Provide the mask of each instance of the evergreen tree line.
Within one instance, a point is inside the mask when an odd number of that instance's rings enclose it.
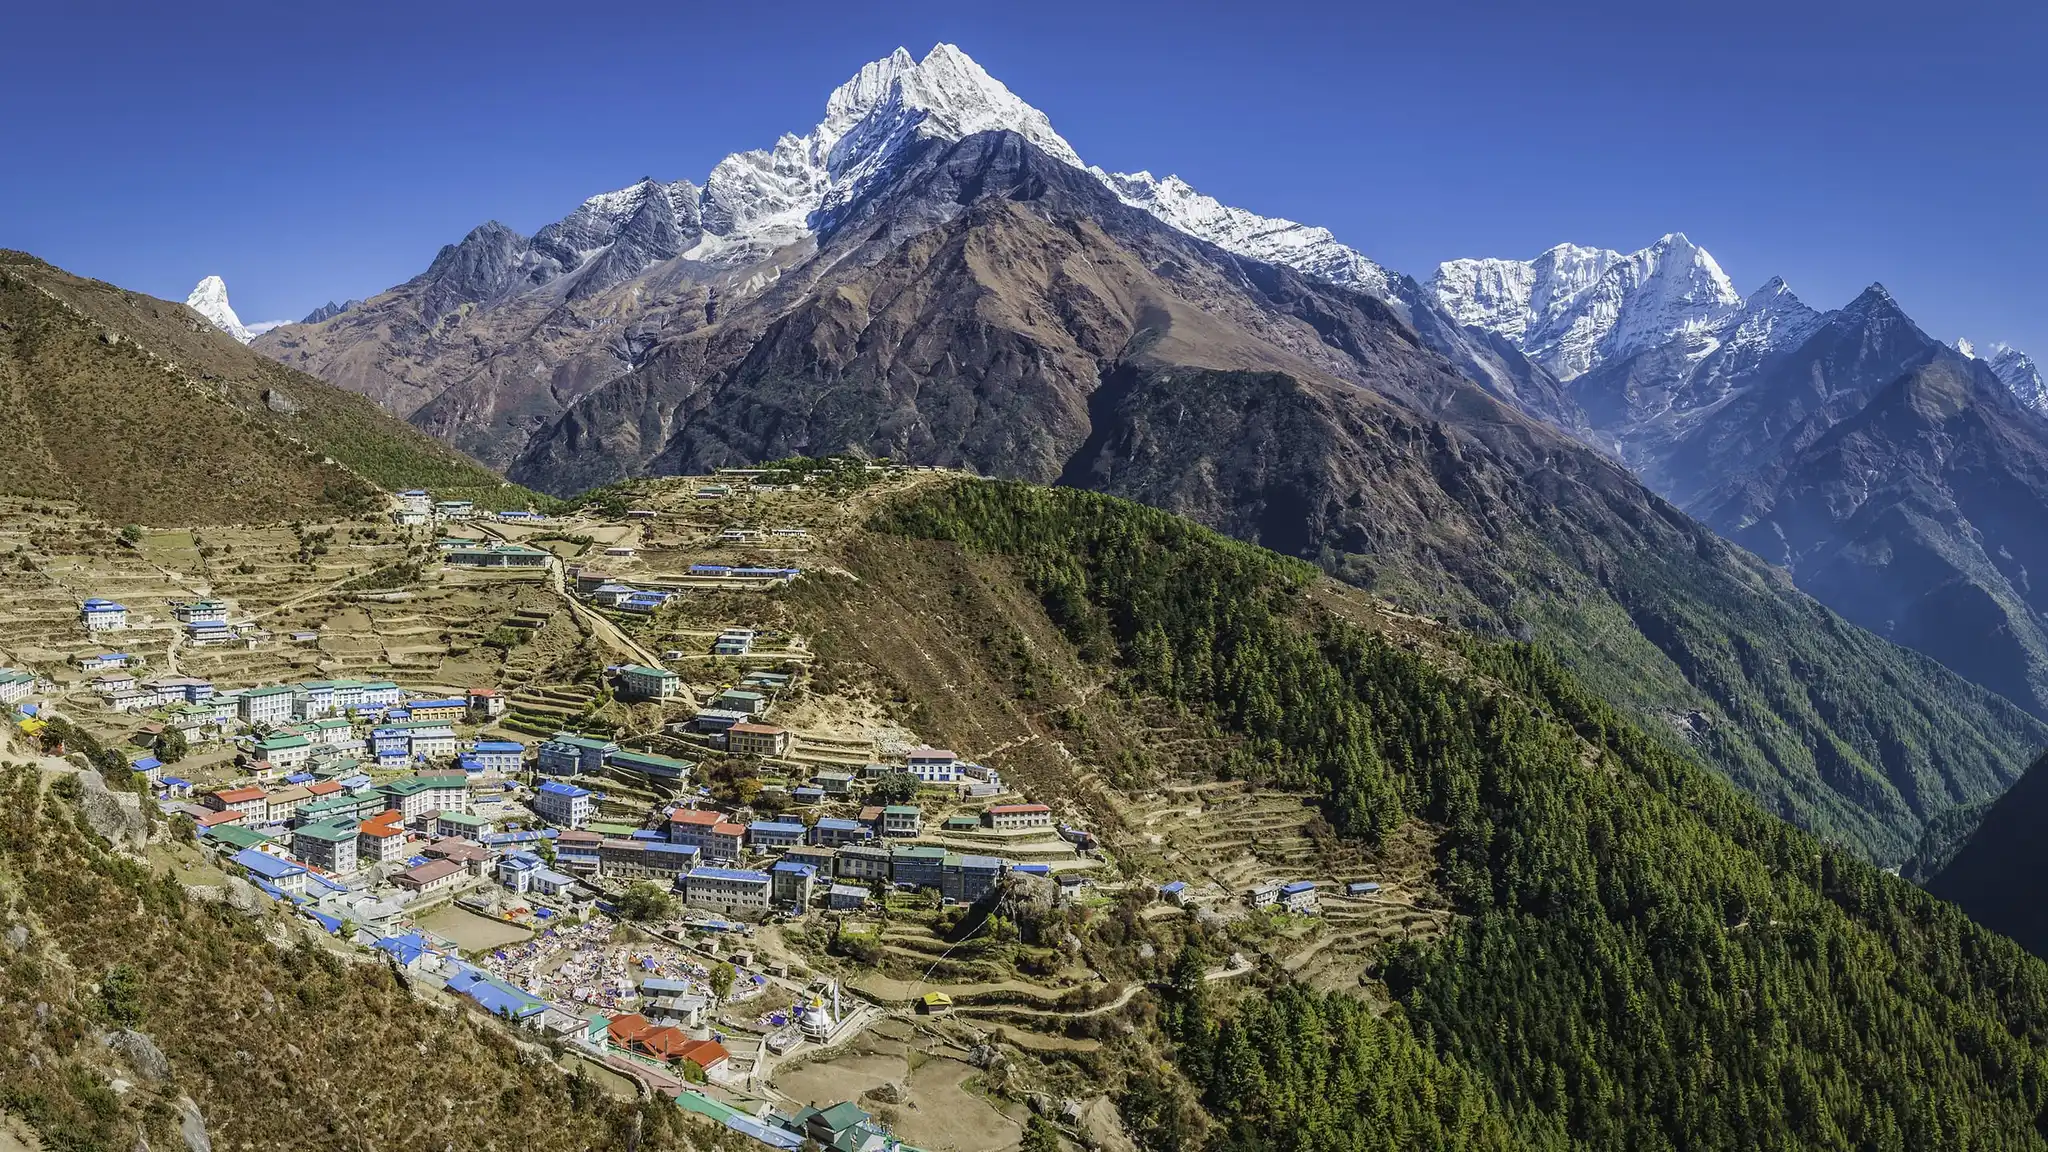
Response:
[[[1539,646],[1461,641],[1457,675],[1312,603],[1313,569],[1152,510],[1076,490],[964,481],[886,511],[877,526],[1009,557],[1082,653],[1120,666],[1130,688],[1179,704],[1241,738],[1227,772],[1315,790],[1341,834],[1372,842],[1416,818],[1437,828],[1439,880],[1462,914],[1448,939],[1399,949],[1383,965],[1397,1009],[1376,1017],[1358,1000],[1291,987],[1234,1004],[1210,1004],[1199,979],[1174,981],[1162,1015],[1180,1076],[1201,1095],[1216,1148],[1282,1149],[1540,1146],[1612,1149],[1993,1149],[2042,1147],[2048,968],[1947,905],[1762,811],[1672,743],[1646,733],[1580,686]],[[1185,1137],[1166,1090],[1141,1074],[1124,1102],[1127,1117],[1160,1148]]]

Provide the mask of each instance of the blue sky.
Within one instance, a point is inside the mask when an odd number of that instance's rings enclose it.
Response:
[[[2041,5],[1872,2],[1243,4],[1090,2],[576,6],[367,1],[359,4],[39,5],[9,14],[11,113],[0,121],[0,243],[138,290],[178,299],[205,273],[222,274],[245,321],[295,317],[327,299],[370,294],[419,272],[437,249],[489,217],[529,232],[591,195],[645,176],[701,179],[720,156],[811,127],[829,90],[871,57],[951,40],[1047,114],[1086,160],[1110,168],[1175,172],[1225,202],[1323,225],[1384,264],[1420,275],[1457,255],[1529,256],[1560,240],[1630,249],[1677,230],[1712,250],[1744,292],[1779,273],[1815,306],[1836,306],[1878,279],[1936,336],[2004,340],[2048,354],[2048,161],[2041,152],[2048,98],[2037,74],[2048,18]]]

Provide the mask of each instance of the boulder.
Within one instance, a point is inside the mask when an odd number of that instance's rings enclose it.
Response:
[[[180,1132],[188,1152],[212,1152],[210,1135],[196,1103],[188,1097],[181,1097],[177,1105],[180,1116]]]
[[[106,1036],[106,1046],[123,1057],[137,1076],[148,1082],[161,1083],[171,1078],[168,1059],[148,1034],[131,1029],[123,1029]]]
[[[141,851],[147,841],[148,823],[141,806],[141,797],[134,793],[113,791],[96,771],[84,771],[78,775],[81,789],[78,808],[89,827],[117,848],[128,851]]]

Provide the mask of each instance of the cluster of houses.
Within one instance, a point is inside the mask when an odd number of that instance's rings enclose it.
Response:
[[[236,625],[230,622],[231,608],[227,601],[210,598],[171,603],[171,612],[187,643],[196,646],[213,646],[239,642],[252,643],[270,639],[271,633],[252,624]],[[88,633],[122,630],[131,626],[130,610],[118,601],[92,596],[80,606],[79,622]],[[133,659],[122,653],[104,653],[82,658],[79,666],[88,671],[128,666]]]
[[[402,526],[422,526],[434,523],[464,522],[490,516],[501,522],[533,523],[546,521],[547,517],[539,512],[514,510],[493,513],[477,510],[472,501],[453,499],[435,501],[430,491],[414,489],[398,493],[398,506],[392,513],[393,521]]]

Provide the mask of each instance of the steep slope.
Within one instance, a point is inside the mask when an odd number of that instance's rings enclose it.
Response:
[[[1769,817],[1583,691],[1537,648],[1388,635],[1303,566],[1094,494],[964,481],[885,512],[875,527],[897,539],[859,579],[835,579],[804,594],[887,621],[880,636],[831,636],[882,661],[980,669],[1016,652],[1038,690],[1013,704],[1032,724],[1030,744],[1059,744],[1080,791],[1096,773],[1189,798],[1191,781],[1249,777],[1314,796],[1339,836],[1367,845],[1426,842],[1455,916],[1447,935],[1400,946],[1344,992],[1312,993],[1274,968],[1239,990],[1202,972],[1249,934],[1191,916],[1130,916],[1121,947],[1148,957],[1159,1004],[1128,1037],[1141,1053],[1120,1085],[1123,1116],[1145,1149],[1672,1148],[2042,1147],[2033,1054],[2048,1029],[2048,968],[1925,894]],[[1073,719],[1115,699],[1137,716],[1174,717],[1232,750],[1179,775],[1166,747],[1121,752],[1112,733]],[[976,610],[1020,582],[1036,599],[1068,650]],[[936,717],[959,712],[938,689],[913,697]],[[1060,683],[1054,671],[1079,660],[1087,682]],[[1135,846],[1155,831],[1148,824],[1112,833]]]
[[[573,487],[843,448],[1124,494],[1304,558],[1424,611],[1445,612],[1486,630],[1551,637],[1589,682],[1705,751],[1774,809],[1892,859],[1904,856],[1924,815],[1996,793],[2048,732],[1990,694],[1844,623],[1653,495],[1607,459],[1502,405],[1425,347],[1387,303],[1273,266],[1234,259],[1110,197],[1096,182],[1006,133],[930,145],[819,242],[824,274],[785,277],[793,308],[771,296],[655,353],[642,367],[577,403],[515,466],[515,477]]]
[[[1866,628],[1923,652],[2011,699],[2048,714],[2048,588],[2035,585],[2035,574],[2048,570],[2048,425],[2022,407],[1989,366],[1940,348],[1931,361],[1911,370],[1805,449],[1773,461],[1708,502],[1708,516],[1735,540],[1791,571],[1804,588]]]
[[[266,521],[312,514],[355,513],[380,506],[379,488],[425,486],[523,506],[532,497],[368,403],[245,349],[186,308],[73,276],[21,253],[0,253],[0,411],[14,434],[0,438],[0,481],[9,492],[76,500],[111,522],[180,524]]]
[[[1930,892],[1961,907],[1977,923],[2011,938],[2037,956],[2048,957],[2048,902],[2043,899],[2042,877],[2048,874],[2048,839],[2041,835],[2042,822],[2048,818],[2048,756],[2043,757],[1982,814],[1981,820],[1946,865],[1925,884]]]

